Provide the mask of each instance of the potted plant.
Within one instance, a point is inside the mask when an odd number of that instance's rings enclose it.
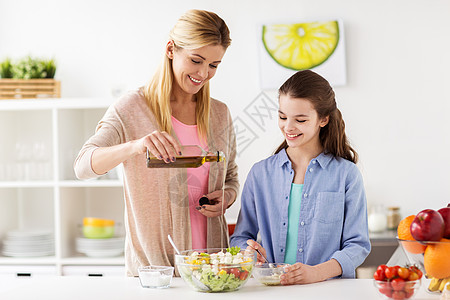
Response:
[[[56,63],[54,59],[39,59],[29,56],[13,62],[8,57],[0,63],[0,99],[31,98],[43,97],[48,98],[60,97],[60,82],[54,79],[56,71]]]

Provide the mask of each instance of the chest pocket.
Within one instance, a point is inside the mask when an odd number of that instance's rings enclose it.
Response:
[[[315,203],[314,221],[315,220],[322,223],[328,223],[343,222],[344,214],[345,193],[329,192],[322,192],[318,194],[319,195]]]

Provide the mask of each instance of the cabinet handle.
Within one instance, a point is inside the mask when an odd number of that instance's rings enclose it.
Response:
[[[31,273],[17,273],[16,276],[19,277],[31,277]]]
[[[104,275],[100,273],[89,273],[88,276],[91,277],[101,277]]]

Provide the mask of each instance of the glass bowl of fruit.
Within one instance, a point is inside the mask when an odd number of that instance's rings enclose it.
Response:
[[[435,241],[418,241],[397,239],[405,254],[409,263],[418,266],[427,278],[431,280],[427,288],[427,291],[433,293],[442,293],[443,290],[446,283],[450,282],[450,240],[442,239],[439,242]]]
[[[252,273],[257,259],[256,251],[242,250],[238,247],[233,247],[225,249],[215,248],[189,250],[183,251],[175,255],[175,263],[182,278],[190,287],[197,291],[204,292],[225,292],[237,290],[245,284]]]
[[[388,266],[383,264],[379,266],[374,274],[374,285],[380,294],[382,296],[386,299],[411,299],[420,287],[423,274],[417,266]]]
[[[415,215],[411,215],[401,220],[397,228],[398,240],[410,264],[417,265],[430,281],[428,291],[434,293],[442,293],[446,283],[450,281],[450,203],[448,207],[444,207],[438,210],[428,209],[424,209]]]

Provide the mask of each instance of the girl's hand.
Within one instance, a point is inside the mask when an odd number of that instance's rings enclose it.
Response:
[[[263,264],[266,260],[263,258],[266,257],[267,257],[266,251],[260,244],[253,240],[249,239],[247,242],[248,248],[247,246],[246,250],[259,250],[259,251],[264,257],[262,257],[258,252],[257,255],[257,262],[262,262]]]
[[[167,163],[175,161],[175,157],[182,154],[181,151],[181,147],[174,137],[166,132],[153,131],[153,132],[146,136],[138,140],[136,144],[136,152],[139,154],[144,153],[148,150],[156,157],[161,160],[163,160]]]
[[[294,264],[283,268],[286,273],[280,276],[282,285],[305,284],[318,282],[323,280],[321,275],[319,271],[316,267],[307,265],[300,263],[296,263]]]
[[[201,213],[207,217],[214,217],[218,216],[223,215],[228,207],[228,205],[232,199],[231,198],[233,192],[226,189],[224,192],[221,190],[217,190],[209,194],[205,195],[209,200],[212,204],[200,206],[199,205],[196,209]],[[223,193],[225,197],[223,200]],[[222,204],[223,201],[223,206]]]

